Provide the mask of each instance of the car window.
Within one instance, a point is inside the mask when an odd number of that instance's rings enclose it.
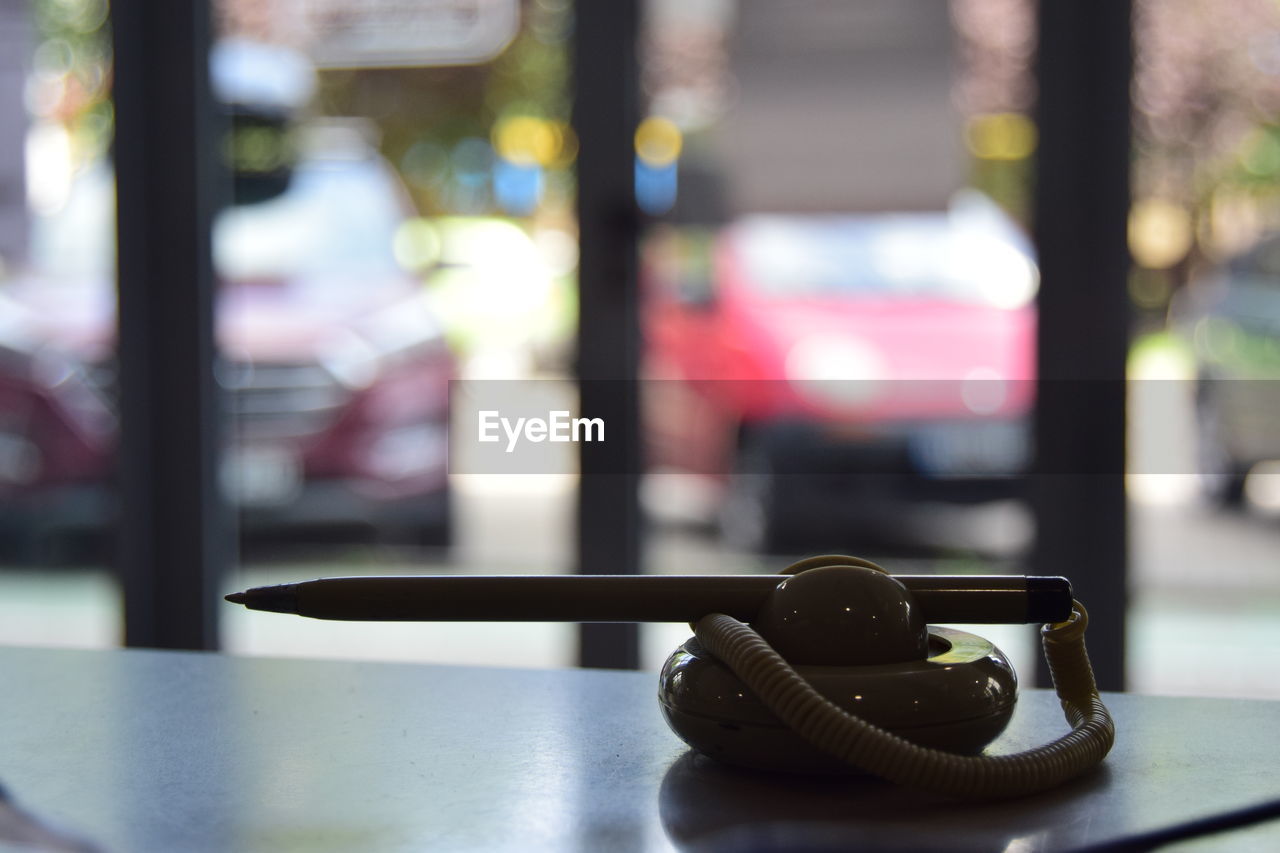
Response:
[[[351,274],[375,276],[394,273],[398,269],[393,251],[395,232],[408,213],[397,180],[377,157],[304,160],[297,165],[286,192],[271,200],[229,208],[218,214],[213,231],[214,263],[220,277],[230,280],[278,279],[305,280],[309,286],[320,286]],[[75,180],[66,204],[55,214],[37,218],[33,226],[32,266],[43,281],[87,284],[106,280],[114,265],[114,175],[106,162],[85,169]]]
[[[849,217],[755,217],[739,225],[734,236],[747,285],[765,296],[784,298],[931,298],[967,302],[986,302],[1002,307],[1018,307],[1030,301],[1036,286],[1036,267],[1024,249],[997,232],[956,222],[945,213]]]
[[[395,230],[406,217],[395,180],[376,159],[302,162],[295,170],[286,193],[270,200],[228,209],[218,217],[213,231],[215,264],[222,278],[244,280],[304,277],[319,282],[354,273],[367,274],[391,273],[397,269],[393,249]]]

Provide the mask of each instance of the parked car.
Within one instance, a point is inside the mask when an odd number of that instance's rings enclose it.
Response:
[[[964,197],[946,212],[881,215],[755,215],[717,231],[660,230],[645,249],[646,425],[652,469],[698,475],[718,493],[718,518],[728,540],[745,547],[771,549],[799,543],[817,526],[887,518],[913,501],[983,501],[1017,495],[1029,456],[1028,414],[1034,397],[1034,294],[1039,276],[1026,238],[985,198]]]
[[[392,250],[397,230],[414,212],[396,175],[350,123],[316,123],[302,132],[299,157],[283,193],[269,200],[229,207],[216,218],[212,243],[217,274],[216,323],[221,356],[217,374],[230,408],[229,442],[223,453],[222,482],[249,532],[302,527],[361,527],[420,542],[445,543],[449,538],[450,498],[446,473],[448,389],[455,361],[421,284],[398,265]],[[0,297],[0,500],[26,533],[50,535],[65,529],[99,529],[110,521],[109,485],[116,441],[112,203],[113,179],[106,163],[80,177],[58,216],[38,223],[32,270],[5,285]]]
[[[1273,234],[1191,285],[1176,299],[1171,312],[1172,322],[1189,343],[1195,358],[1197,377],[1196,404],[1198,470],[1203,494],[1214,504],[1226,506],[1241,504],[1247,474],[1258,464],[1280,460],[1280,385],[1280,302],[1280,234]]]

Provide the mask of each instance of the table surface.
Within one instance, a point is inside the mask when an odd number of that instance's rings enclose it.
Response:
[[[1280,702],[1107,696],[1120,735],[1103,768],[1057,791],[1004,803],[974,805],[926,797],[871,779],[827,781],[733,771],[692,755],[664,725],[657,703],[653,673],[518,670],[250,658],[157,651],[72,651],[0,648],[0,781],[18,807],[111,851],[462,851],[823,850],[1076,850],[1280,796]],[[1067,730],[1052,693],[1028,689],[995,752],[1034,746]],[[1274,822],[1176,846],[1178,850],[1280,849],[1280,827]]]

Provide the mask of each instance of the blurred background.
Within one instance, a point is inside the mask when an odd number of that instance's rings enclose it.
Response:
[[[1036,387],[1037,261],[1032,241],[1036,24],[1032,0],[805,0],[647,0],[638,48],[643,117],[635,132],[635,200],[644,222],[640,256],[643,571],[658,573],[773,572],[809,552],[855,552],[903,572],[1023,572],[1036,534],[1026,488]],[[451,381],[518,380],[574,407],[578,305],[577,138],[571,125],[573,10],[569,0],[475,0],[433,3],[217,0],[209,68],[214,95],[231,128],[219,148],[228,184],[212,231],[220,382],[230,410],[218,480],[238,519],[238,553],[222,590],[335,574],[572,572],[574,563],[576,463],[544,473],[475,473],[450,449]],[[1127,687],[1147,693],[1280,697],[1280,174],[1280,7],[1269,0],[1135,0],[1128,422],[1129,585]],[[123,597],[112,567],[117,447],[112,52],[107,0],[0,0],[0,643],[86,647],[120,645]],[[566,625],[356,625],[291,619],[220,608],[222,647],[236,653],[555,667],[576,663],[576,629]],[[689,633],[683,626],[646,626],[641,665],[653,669]],[[1036,654],[1029,629],[982,628],[1021,664]]]

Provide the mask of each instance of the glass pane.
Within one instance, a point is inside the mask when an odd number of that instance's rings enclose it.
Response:
[[[1280,371],[1280,271],[1276,264],[1280,233],[1280,104],[1276,82],[1280,67],[1280,12],[1272,3],[1236,0],[1226,4],[1166,4],[1141,0],[1135,4],[1134,173],[1129,239],[1134,261],[1129,288],[1138,319],[1130,369],[1131,447],[1129,490],[1134,559],[1129,678],[1134,689],[1146,692],[1271,697],[1280,696],[1280,674],[1271,652],[1279,641],[1280,585],[1276,571],[1280,444],[1275,429]]]
[[[571,166],[576,148],[568,124],[568,5],[560,2],[501,0],[460,4],[345,3],[311,0],[301,4],[220,3],[213,71],[219,95],[232,109],[236,202],[220,214],[212,236],[220,285],[217,313],[226,392],[234,420],[223,466],[223,484],[239,511],[242,560],[227,589],[331,575],[422,573],[555,573],[568,571],[575,495],[573,474],[475,474],[449,466],[449,430],[464,428],[449,400],[462,380],[536,381],[556,396],[573,399],[566,353],[573,324],[576,251]],[[225,646],[233,652],[563,666],[576,660],[576,632],[570,624],[525,625],[328,623],[228,608],[222,612]]]
[[[747,380],[755,393],[714,397],[681,380],[654,391],[660,458],[682,474],[649,477],[650,505],[669,522],[654,551],[655,570],[686,563],[683,541],[702,549],[699,566],[773,571],[793,553],[854,549],[906,570],[1023,571],[1032,520],[1016,502],[959,501],[957,466],[1007,464],[1027,447],[1008,426],[978,434],[982,406],[1029,402],[1031,336],[1019,328],[1032,287],[1025,235],[1036,130],[1029,118],[1033,102],[1034,4],[1025,0],[957,0],[948,4],[653,3],[646,71],[650,111],[682,133],[678,171],[641,164],[640,196],[650,191],[663,222],[651,229],[646,254],[651,365],[661,377]],[[1130,364],[1131,686],[1145,692],[1275,696],[1276,674],[1264,651],[1275,644],[1277,471],[1272,387],[1277,378],[1274,244],[1280,231],[1275,48],[1280,22],[1273,4],[1236,0],[1225,17],[1204,4],[1136,3],[1131,297],[1136,318]],[[744,407],[767,397],[760,384],[802,376],[815,401],[784,438],[767,441]],[[952,387],[971,414],[886,419],[873,410],[887,377],[892,388],[926,377],[919,394]],[[975,190],[1009,217],[952,233],[965,251],[948,250],[946,231],[970,214]],[[811,451],[824,469],[855,445],[864,451],[841,476],[802,470]],[[1004,352],[1002,361],[958,335],[966,327]],[[906,464],[884,461],[885,444],[906,443]],[[1021,632],[1008,641],[993,637],[1036,654]],[[837,524],[815,522],[813,499]],[[979,289],[963,286],[970,261]],[[983,301],[993,326],[971,313]]]
[[[1029,10],[1004,3],[995,44],[978,2],[680,3],[651,0],[644,64],[648,119],[637,135],[637,195],[654,220],[643,247],[647,424],[652,455],[645,502],[657,522],[648,564],[652,571],[776,572],[801,556],[835,552],[867,556],[898,572],[1019,573],[1032,532],[1021,479],[1030,458],[1029,414],[1034,396],[1034,299],[1038,276],[1027,232],[1027,179],[1034,146],[1029,81],[1033,27]],[[653,664],[688,632],[675,627],[645,643]],[[1001,642],[1016,659],[1030,651],[1025,629],[1012,628]]]
[[[111,140],[110,55],[105,2],[10,3],[0,11],[0,642],[88,647],[117,645],[121,634],[119,591],[110,570],[112,471],[117,429],[114,393],[114,184],[104,161]]]

